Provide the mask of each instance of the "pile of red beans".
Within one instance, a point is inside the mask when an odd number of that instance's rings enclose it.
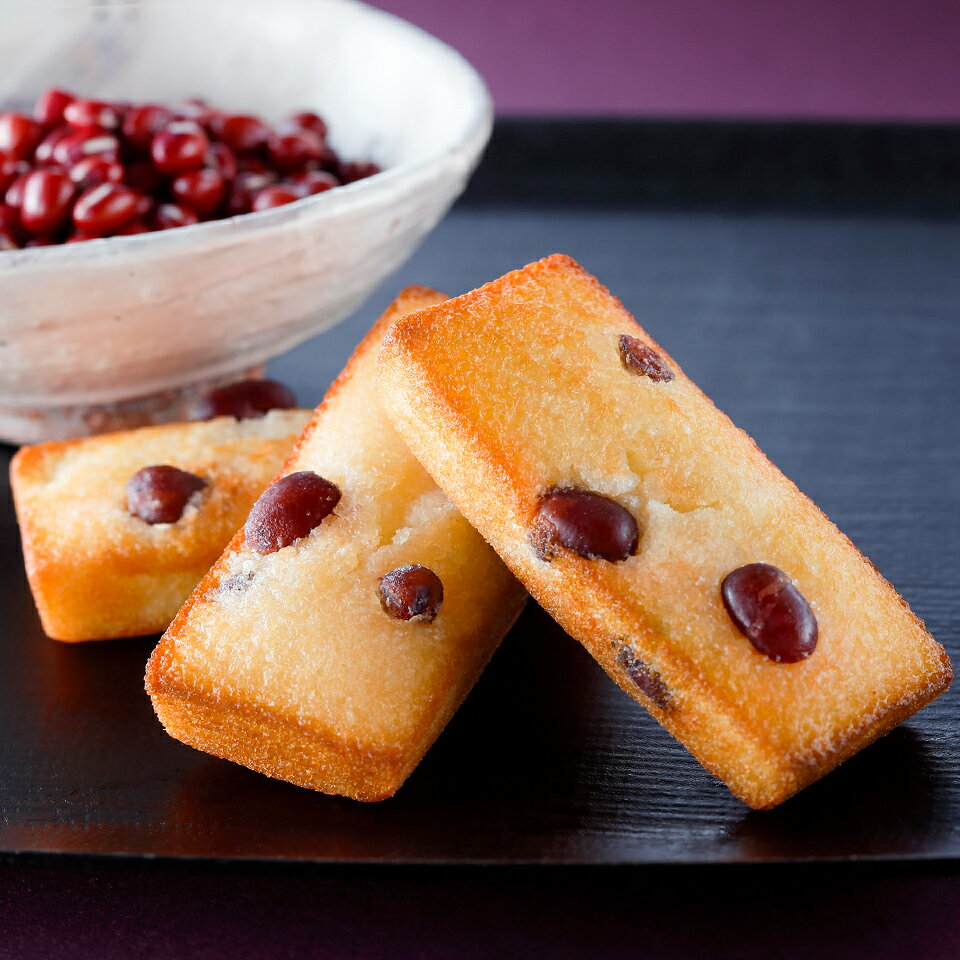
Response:
[[[49,89],[38,100],[32,116],[15,112],[0,113],[0,250],[67,243],[167,229],[283,205],[377,173],[375,163],[342,161],[326,142],[327,125],[315,112],[299,112],[272,127],[255,115],[225,113],[196,98],[174,106],[82,99],[60,89]]]

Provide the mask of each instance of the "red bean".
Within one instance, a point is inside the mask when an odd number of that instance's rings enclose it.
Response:
[[[324,153],[324,146],[322,138],[311,130],[304,129],[286,133],[272,133],[267,140],[268,155],[274,166],[283,173],[290,173],[303,170],[311,163],[317,164],[322,158]]]
[[[296,397],[286,386],[276,381],[263,379],[238,381],[212,390],[198,402],[194,411],[194,419],[205,420],[220,416],[230,416],[240,419],[258,418],[263,416],[272,409],[290,409],[296,407]]]
[[[199,218],[195,212],[182,204],[170,203],[159,204],[154,213],[153,222],[155,229],[164,230],[195,224],[199,222]]]
[[[222,175],[214,169],[202,169],[179,175],[171,184],[171,192],[175,199],[189,207],[202,216],[209,216],[219,207],[225,195],[225,184]]]
[[[340,180],[344,184],[351,183],[374,175],[381,172],[381,168],[376,164],[371,162],[339,162],[337,169],[337,174]]]
[[[671,706],[672,696],[669,689],[658,672],[636,655],[630,646],[624,645],[617,653],[617,662],[631,681],[635,685],[661,709],[666,709]]]
[[[106,102],[92,99],[74,99],[63,109],[63,119],[73,127],[78,128],[98,127],[111,130],[118,128],[120,124],[120,118],[117,109],[112,105]]]
[[[808,602],[786,574],[776,567],[765,563],[752,563],[736,569],[725,577],[721,585],[721,597],[728,614],[739,631],[745,635],[759,652],[778,663],[793,663],[804,659],[814,653],[818,638],[817,620]]]
[[[637,338],[626,334],[621,334],[619,338],[619,351],[621,362],[626,369],[646,377],[655,382],[669,382],[674,380],[675,376],[669,366],[657,352]]]
[[[59,142],[74,132],[72,128],[64,124],[55,127],[39,142],[34,154],[34,163],[38,165],[46,165],[54,162],[54,149]]]
[[[382,609],[391,617],[405,621],[416,620],[423,622],[432,622],[439,612],[443,599],[443,584],[439,577],[427,567],[415,564],[407,564],[391,571],[381,578],[379,585],[379,593]]]
[[[327,124],[319,115],[314,112],[308,111],[302,111],[289,116],[282,126],[285,128],[290,128],[311,130],[319,136],[321,140],[325,140],[328,132]]]
[[[267,488],[253,506],[244,527],[247,544],[259,554],[269,554],[288,546],[305,537],[334,510],[342,494],[336,485],[311,471],[299,471],[284,477]]]
[[[0,251],[6,251],[18,249],[18,244],[14,236],[10,231],[0,228]]]
[[[68,172],[72,180],[77,184],[80,189],[85,189],[109,182],[114,183],[122,183],[126,172],[125,168],[118,161],[109,159],[108,157],[95,155],[85,158],[72,166]]]
[[[266,124],[256,116],[236,114],[223,114],[214,117],[211,122],[212,130],[218,138],[236,152],[240,153],[251,152],[263,146],[269,135],[270,131]]]
[[[88,127],[74,130],[56,141],[52,149],[52,159],[56,164],[69,168],[86,157],[98,155],[113,160],[119,159],[119,141],[115,134],[103,128],[97,127]]]
[[[127,508],[130,513],[149,524],[174,523],[181,519],[183,513],[192,497],[207,486],[207,481],[191,473],[169,465],[153,465],[142,469],[132,476],[127,484],[126,491]]]
[[[154,104],[147,104],[133,107],[126,113],[123,121],[122,132],[127,141],[138,151],[148,151],[150,147],[154,136],[162,130],[173,118],[171,111],[162,106]]]
[[[259,191],[253,198],[252,209],[257,212],[288,204],[300,199],[302,195],[292,188],[280,185],[267,187]]]
[[[78,230],[103,235],[111,234],[122,227],[136,217],[138,212],[138,196],[135,191],[124,185],[115,183],[103,183],[84,192],[77,201],[73,210],[73,221]]]
[[[75,192],[75,185],[66,173],[47,169],[36,169],[26,175],[22,189],[22,199],[20,205],[20,216],[24,229],[33,234],[42,235],[55,233],[63,224],[69,215]]]
[[[632,514],[616,501],[591,491],[569,488],[551,490],[540,498],[530,539],[538,556],[547,561],[554,559],[561,547],[588,559],[601,559],[613,562],[623,561],[636,553],[639,540],[638,526]]]
[[[64,123],[64,109],[75,100],[73,95],[63,90],[56,88],[50,88],[40,95],[35,105],[34,112],[34,118],[45,127],[53,127]]]
[[[235,154],[226,144],[217,142],[211,144],[207,152],[205,163],[208,168],[217,171],[225,181],[231,181],[238,175],[238,166]]]
[[[39,123],[30,117],[23,114],[12,112],[0,113],[0,153],[4,153],[17,160],[29,160],[33,155],[34,151],[42,136],[43,131]]]
[[[200,126],[190,121],[174,121],[154,136],[151,145],[151,157],[159,172],[169,175],[174,175],[202,168],[209,144],[209,138]]]
[[[336,187],[340,184],[333,175],[325,171],[306,171],[296,174],[292,174],[286,178],[285,183],[291,186],[303,196],[314,195]]]

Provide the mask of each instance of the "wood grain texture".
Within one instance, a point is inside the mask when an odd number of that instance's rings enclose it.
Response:
[[[190,750],[164,735],[139,684],[151,639],[68,649],[44,639],[26,591],[8,493],[0,520],[2,627],[0,631],[0,850],[376,862],[698,863],[877,857],[951,858],[960,855],[960,756],[956,689],[821,782],[771,813],[749,813],[611,683],[583,650],[535,607],[525,614],[436,746],[397,797],[373,808],[284,785]],[[960,353],[960,225],[935,221],[568,211],[551,207],[519,212],[470,209],[455,213],[357,318],[278,362],[270,372],[296,387],[304,404],[316,403],[369,322],[401,284],[420,281],[458,293],[554,249],[564,249],[599,275],[710,396],[829,514],[902,593],[952,655],[960,654],[960,450],[957,443]]]

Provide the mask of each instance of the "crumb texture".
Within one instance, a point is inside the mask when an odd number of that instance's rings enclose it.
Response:
[[[543,605],[598,658],[605,669],[750,804],[767,807],[780,801],[944,691],[952,675],[946,655],[889,585],[832,523],[696,387],[607,290],[569,258],[555,255],[468,294],[399,321],[383,348],[382,393],[400,431],[439,483]],[[720,600],[720,582],[733,569],[758,560],[782,568],[810,603],[819,622],[820,642],[810,659],[787,666],[766,660],[732,624]],[[587,560],[568,552],[547,563],[536,556],[529,535],[539,497],[550,488],[580,487],[616,500],[635,515],[641,531],[638,553],[620,563]],[[659,708],[632,682],[615,652],[625,642],[669,689],[671,708]],[[637,339],[666,363],[676,379],[658,380],[625,368],[618,347],[622,334]]]

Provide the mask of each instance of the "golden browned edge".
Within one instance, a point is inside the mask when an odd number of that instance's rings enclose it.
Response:
[[[328,743],[304,731],[292,731],[288,721],[259,712],[247,711],[240,705],[224,706],[195,695],[154,692],[151,697],[156,715],[168,734],[185,744],[217,757],[234,762],[267,776],[303,787],[367,802],[376,802],[391,797],[407,775],[399,757],[383,752],[378,755],[374,764],[369,756],[351,746]],[[321,777],[313,774],[313,768],[323,770]]]
[[[455,299],[400,317],[388,334],[380,351],[383,402],[406,442],[465,517],[485,534],[501,534],[502,543],[492,543],[514,574],[566,631],[579,640],[624,691],[640,703],[742,801],[759,810],[774,807],[823,775],[936,698],[949,687],[953,674],[949,659],[938,643],[942,672],[930,680],[930,684],[861,728],[850,730],[842,746],[827,758],[779,756],[756,730],[751,730],[703,684],[690,661],[672,652],[655,625],[647,620],[639,623],[624,612],[618,595],[606,585],[595,565],[566,556],[553,560],[566,574],[589,582],[604,599],[600,610],[573,595],[541,583],[530,557],[522,549],[510,556],[512,542],[526,544],[525,529],[516,525],[511,516],[522,516],[525,508],[522,485],[514,467],[489,444],[482,424],[472,424],[451,405],[443,374],[425,375],[421,367],[429,353],[427,332],[432,326],[453,326],[458,312],[509,291],[519,276],[575,273],[599,295],[608,298],[639,337],[667,358],[678,375],[684,376],[679,365],[643,329],[610,291],[571,258],[557,253]],[[615,659],[616,640],[628,635],[642,657],[645,649],[653,651],[685,689],[696,689],[698,703],[683,702],[683,711],[662,710],[625,678]],[[458,445],[472,452],[474,469],[457,471],[455,458],[446,457],[444,437],[455,437]],[[751,439],[755,467],[768,475],[783,476]],[[477,504],[492,483],[499,492],[496,504],[482,517]],[[923,625],[871,563],[872,574],[895,595],[922,629]],[[740,430],[693,384],[729,429]],[[775,772],[766,775],[756,772],[764,768]],[[831,522],[813,505],[825,522]]]
[[[71,448],[85,444],[91,438],[76,438],[21,447],[12,458],[10,469],[11,489],[20,530],[25,569],[43,630],[49,638],[62,642],[75,643],[151,635],[163,631],[169,624],[184,595],[196,584],[219,554],[215,544],[212,549],[197,552],[191,565],[167,566],[152,572],[154,595],[170,593],[169,613],[150,617],[132,602],[132,598],[144,588],[136,582],[136,577],[147,576],[128,555],[116,553],[110,557],[109,572],[119,599],[124,589],[131,595],[131,607],[123,608],[122,631],[115,630],[117,617],[105,614],[94,629],[89,622],[78,624],[72,614],[64,614],[60,608],[63,597],[63,566],[57,542],[52,538],[29,501],[26,492],[32,485],[42,482],[48,471],[48,462],[58,460]],[[163,431],[187,427],[190,423],[173,423],[115,432],[104,437],[121,437],[144,431]],[[279,441],[264,439],[264,449]]]
[[[46,600],[48,581],[41,559],[42,548],[35,533],[37,528],[33,521],[33,512],[27,504],[25,492],[33,482],[38,482],[44,474],[44,464],[52,455],[59,455],[67,449],[78,444],[80,440],[69,440],[21,447],[13,456],[9,470],[9,476],[14,505],[19,528],[26,575],[45,634],[53,639],[68,642],[74,642],[86,639],[76,635],[48,613],[50,607]]]
[[[426,717],[414,737],[402,747],[348,744],[322,731],[308,729],[288,716],[240,703],[225,704],[170,680],[165,665],[175,659],[175,641],[167,642],[174,628],[169,629],[147,663],[146,688],[158,717],[169,735],[202,751],[242,765],[273,778],[326,793],[339,794],[359,801],[374,802],[390,798],[396,793],[443,730]],[[477,664],[459,696],[448,704],[451,717],[486,667],[486,661]],[[500,631],[505,636],[523,608],[522,601],[506,613]]]
[[[168,667],[176,661],[176,644],[189,623],[194,606],[207,602],[219,583],[227,557],[243,547],[245,536],[241,527],[219,559],[199,583],[155,648],[146,667],[145,687],[160,721],[172,736],[199,749],[294,784],[363,801],[380,801],[395,794],[441,731],[426,716],[415,739],[403,749],[342,744],[334,735],[306,729],[290,718],[240,703],[225,704],[180,683]],[[299,455],[311,437],[328,403],[348,382],[361,358],[377,346],[385,329],[408,310],[444,299],[444,295],[425,287],[406,287],[362,340],[339,376],[334,380],[276,479],[296,468]],[[507,632],[523,608],[522,602],[505,612],[501,636]],[[450,705],[455,710],[485,667],[479,663],[469,684],[464,684],[464,694]]]

